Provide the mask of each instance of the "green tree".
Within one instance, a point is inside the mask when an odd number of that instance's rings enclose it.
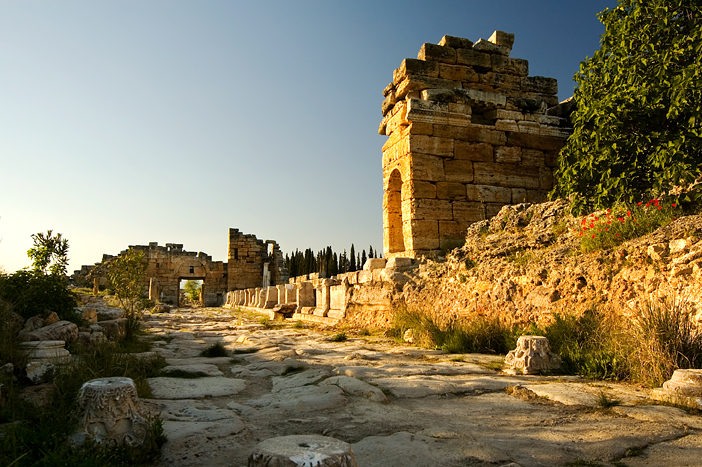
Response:
[[[199,301],[200,297],[201,285],[198,281],[194,280],[187,280],[184,284],[183,288],[186,294],[190,300],[194,302]]]
[[[574,132],[561,152],[557,175],[558,183],[551,197],[566,197],[575,193],[573,208],[575,212],[638,201],[645,196],[657,197],[677,187],[686,187],[698,178],[702,163],[702,4],[698,0],[619,0],[618,5],[599,14],[598,18],[606,27],[599,49],[592,58],[586,58],[574,78],[578,85],[573,95],[578,107],[572,117]],[[699,195],[686,195],[688,200]]]
[[[64,275],[66,274],[68,259],[67,255],[69,247],[68,240],[63,238],[61,232],[54,235],[52,230],[47,230],[46,234],[42,233],[32,234],[33,246],[26,252],[32,261],[32,269],[46,274],[48,269],[51,274]]]
[[[130,249],[124,254],[111,258],[108,269],[108,278],[127,320],[126,330],[124,340],[132,340],[140,327],[140,321],[145,305],[145,301],[143,296],[145,288],[146,263],[144,259],[143,252]]]

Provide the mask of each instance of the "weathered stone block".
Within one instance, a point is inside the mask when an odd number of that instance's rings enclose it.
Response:
[[[486,40],[481,38],[473,44],[473,50],[474,50],[491,54],[495,54],[507,56],[511,53],[511,48],[506,47],[498,45]]]
[[[456,64],[456,48],[428,43],[422,45],[417,57],[419,60],[434,61],[442,63],[452,64]]]
[[[446,239],[450,240],[461,239],[465,239],[467,229],[470,224],[469,222],[461,221],[439,221],[439,229],[440,247],[444,247],[446,245],[441,244],[441,241]]]
[[[460,88],[463,84],[458,81],[454,81],[437,78],[431,78],[420,76],[410,75],[397,85],[396,96],[398,101],[403,99],[410,93],[414,91],[418,92],[427,89],[443,89]]]
[[[457,49],[462,48],[469,49],[473,46],[473,42],[468,39],[464,38],[447,35],[442,37],[439,43],[440,46],[444,46],[451,47]]]
[[[445,181],[446,179],[444,168],[443,159],[440,157],[423,154],[416,154],[412,153],[412,157],[410,161],[410,175],[412,179],[423,181]]]
[[[486,143],[491,144],[494,146],[504,146],[507,142],[507,136],[504,131],[494,130],[479,127],[477,141],[481,143]]]
[[[488,40],[490,42],[500,46],[506,47],[512,49],[515,37],[514,34],[508,33],[503,31],[495,30]]]
[[[453,220],[459,222],[464,222],[473,223],[485,219],[485,205],[482,203],[462,201],[455,201],[453,204]]]
[[[522,149],[521,154],[521,164],[524,166],[540,167],[545,166],[545,161],[544,152],[542,151],[531,149]]]
[[[469,104],[459,103],[450,102],[449,105],[449,112],[454,113],[458,113],[462,114],[469,115],[473,112]],[[551,117],[554,118],[558,118],[556,117]]]
[[[439,63],[432,61],[427,61],[408,58],[402,61],[400,68],[396,69],[393,75],[393,81],[395,85],[401,82],[409,76],[418,76],[432,78],[439,78]]]
[[[443,79],[465,82],[478,82],[479,78],[478,74],[471,68],[461,65],[452,65],[441,63],[443,64],[439,64],[439,77]]]
[[[526,198],[528,203],[534,203],[532,204],[547,202],[547,191],[543,190],[527,190],[527,194]]]
[[[519,130],[517,130],[524,133],[539,134],[540,132],[540,125],[535,122],[525,121],[517,122]]]
[[[498,203],[507,204],[511,202],[512,198],[512,193],[510,188],[499,187],[486,185],[467,185],[467,196],[469,201],[474,201],[486,203]]]
[[[543,94],[552,94],[554,95],[558,93],[558,87],[557,80],[553,78],[549,78],[538,76],[525,76],[522,80],[522,90],[526,92],[533,92]]]
[[[480,83],[491,86],[496,89],[505,90],[514,90],[519,91],[521,88],[521,77],[504,73],[490,72],[480,75]]]
[[[461,126],[442,124],[434,124],[433,127],[433,135],[435,136],[454,139],[455,140],[459,140],[466,139],[470,130],[465,126]],[[454,158],[455,156],[457,141],[454,141]]]
[[[549,167],[558,167],[558,162],[559,152],[560,151],[557,150],[553,151],[544,151],[544,161],[546,166]],[[565,142],[562,143],[565,144]]]
[[[522,188],[513,188],[511,189],[512,195],[512,204],[518,204],[527,202],[526,190]]]
[[[409,218],[417,220],[451,220],[453,217],[451,202],[447,200],[431,199],[417,199],[409,202]]]
[[[411,248],[416,250],[427,249],[437,249],[439,246],[439,241],[438,220],[411,220]]]
[[[437,193],[436,197],[439,199],[456,200],[465,199],[467,195],[466,194],[466,185],[456,182],[438,182],[436,185],[436,189]]]
[[[415,135],[432,135],[434,132],[433,124],[429,123],[421,122],[411,122],[409,126],[409,133]],[[442,136],[441,134],[436,136]]]
[[[553,174],[550,168],[546,167],[540,167],[540,184],[539,188],[542,190],[547,190],[547,191],[552,189],[554,185],[554,179]]]
[[[490,70],[492,65],[490,54],[466,48],[457,50],[457,64],[470,66],[480,71]]]
[[[512,146],[502,146],[495,148],[494,154],[495,158],[495,162],[502,163],[517,163],[521,162],[521,148]]]
[[[501,55],[496,54],[491,56],[492,68],[492,72],[515,75],[521,77],[526,77],[529,73],[529,66],[527,60],[506,57]]]
[[[496,130],[503,131],[512,132],[516,132],[520,131],[520,128],[515,120],[497,120],[495,123]]]
[[[411,135],[409,137],[409,144],[410,152],[414,153],[415,152],[444,157],[453,157],[454,145],[454,140],[449,138],[443,138],[434,136],[420,135]]]
[[[491,144],[483,143],[473,143],[461,141],[455,141],[454,146],[454,157],[457,159],[463,159],[472,161],[493,162],[493,147]]]
[[[446,159],[444,163],[445,180],[456,182],[469,183],[473,181],[473,164],[470,160]]]
[[[521,112],[502,109],[492,109],[483,113],[483,117],[489,120],[495,120],[499,119],[504,120],[511,120],[518,121],[526,119]]]
[[[408,189],[402,192],[402,200],[428,198],[437,198],[437,185],[434,183],[426,181],[414,180],[408,180],[407,185]]]
[[[535,149],[545,151],[558,151],[563,147],[566,139],[547,136],[516,132],[511,132],[507,138],[507,145],[520,146],[523,148]]]
[[[496,216],[504,205],[503,203],[486,203],[486,218],[490,218]]]
[[[509,164],[474,162],[474,178],[475,184],[534,189],[538,189],[540,184],[540,179],[539,168],[516,166]]]

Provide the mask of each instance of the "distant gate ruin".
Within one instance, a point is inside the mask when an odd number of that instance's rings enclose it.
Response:
[[[202,298],[204,306],[220,306],[225,303],[227,291],[252,287],[267,287],[285,283],[287,279],[287,271],[284,267],[283,256],[277,243],[272,240],[258,240],[255,235],[243,234],[237,229],[229,229],[228,262],[212,261],[212,257],[202,252],[197,253],[183,250],[183,244],[168,243],[164,246],[159,246],[157,242],[152,242],[147,245],[130,246],[118,254],[123,256],[130,250],[142,251],[147,265],[145,288],[148,292],[149,299],[174,305],[180,305],[180,280],[202,280]],[[89,266],[84,266],[73,274],[72,279],[76,284],[91,285],[93,278],[106,285],[106,270],[109,266],[109,260],[114,256],[105,254],[101,263]]]
[[[392,82],[384,89],[383,116],[378,132],[389,137],[383,147],[384,215],[384,257],[391,258],[397,256],[414,257],[433,254],[462,244],[469,224],[497,215],[502,205],[544,201],[553,184],[553,169],[557,164],[558,153],[572,131],[568,120],[560,116],[570,104],[558,105],[556,79],[528,75],[528,64],[526,60],[509,57],[515,35],[496,30],[489,40],[480,39],[475,43],[463,38],[444,36],[438,45],[427,43],[422,46],[416,59],[405,59],[394,73]]]

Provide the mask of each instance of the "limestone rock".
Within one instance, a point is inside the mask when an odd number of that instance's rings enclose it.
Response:
[[[98,322],[98,325],[107,338],[114,339],[121,337],[125,335],[126,327],[126,318],[119,318],[117,319],[107,320]]]
[[[153,311],[155,313],[168,313],[171,311],[171,307],[169,305],[163,304],[158,304],[154,306]]]
[[[27,319],[24,324],[24,327],[20,333],[23,334],[34,331],[41,328],[45,326],[45,320],[41,316],[37,315]]]
[[[520,371],[524,374],[537,374],[543,371],[549,371],[559,369],[561,364],[560,358],[551,352],[549,343],[547,338],[542,336],[525,336],[519,336],[516,349],[509,352],[505,359],[505,363],[510,369]]]
[[[75,341],[78,337],[78,329],[77,325],[68,321],[59,321],[31,332],[25,333],[20,337],[20,340],[25,342],[32,341]]]
[[[207,397],[217,397],[237,394],[243,390],[246,386],[245,380],[228,378],[219,376],[217,377],[211,377],[195,379],[188,379],[164,377],[148,378],[147,381],[152,390],[154,399],[189,399]]]
[[[47,326],[56,323],[60,321],[60,319],[57,313],[55,312],[51,312],[48,317],[44,320],[44,326]]]
[[[367,398],[375,402],[388,403],[388,400],[382,390],[365,382],[355,378],[346,376],[335,376],[325,380],[320,383],[320,386],[329,385],[333,385],[337,386],[343,390],[346,395],[359,396]]]
[[[0,323],[1,325],[6,327],[10,332],[11,334],[15,334],[21,331],[23,328],[25,321],[20,315],[12,311],[10,311],[5,315],[5,319],[4,323]]]
[[[87,322],[90,323],[97,323],[98,320],[97,315],[97,311],[93,308],[88,308],[86,307],[81,314],[82,319]]]
[[[266,440],[258,444],[248,459],[248,467],[304,467],[308,466],[321,467],[358,467],[354,453],[350,445],[337,439],[318,435],[290,435]]]
[[[46,383],[52,380],[55,372],[55,365],[48,362],[44,362],[32,361],[27,364],[25,369],[27,377],[32,383],[37,384]]]

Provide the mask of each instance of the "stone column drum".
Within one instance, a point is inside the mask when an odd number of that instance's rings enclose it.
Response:
[[[133,380],[125,377],[111,377],[91,380],[83,384],[79,393],[79,427],[70,440],[75,444],[82,445],[87,438],[91,438],[97,443],[122,446],[142,446],[149,438],[149,426],[147,421],[140,413],[138,396]]]
[[[519,337],[516,349],[509,352],[505,359],[505,364],[513,371],[517,370],[526,375],[537,374],[544,370],[547,371],[558,369],[561,365],[561,361],[559,357],[551,352],[549,342],[547,338],[542,336],[532,336],[527,335]]]
[[[248,462],[248,467],[358,467],[354,454],[349,444],[333,438],[317,435],[293,435],[268,439],[259,443],[250,456]]]

